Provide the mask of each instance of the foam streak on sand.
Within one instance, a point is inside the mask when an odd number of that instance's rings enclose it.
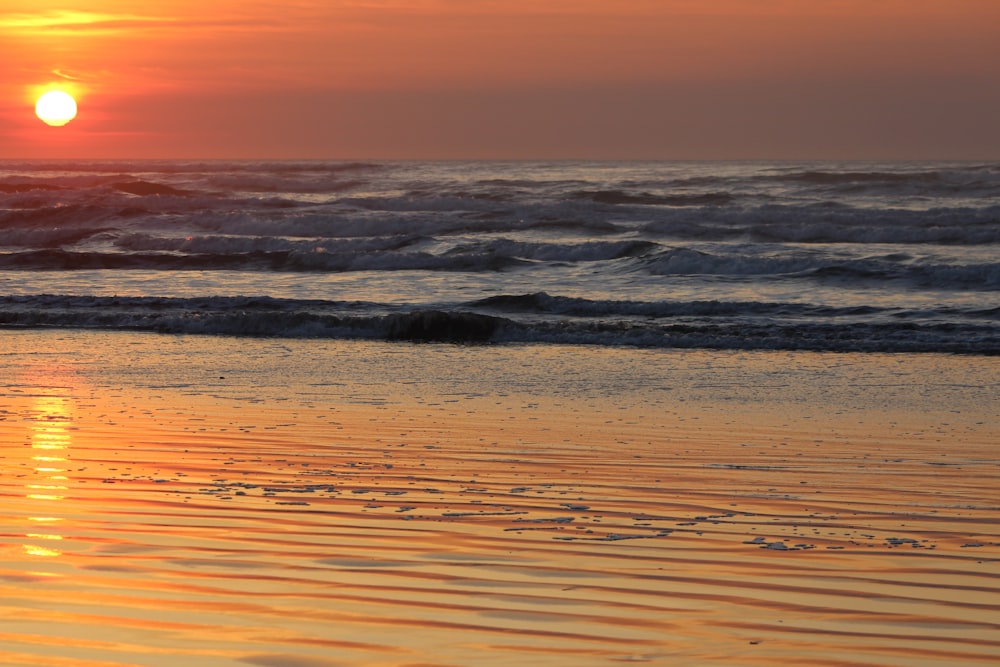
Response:
[[[722,665],[992,665],[1000,651],[1000,551],[995,359],[958,357],[642,351],[537,346],[488,348],[344,341],[278,341],[50,331],[2,333],[0,492],[5,517],[0,542],[0,663],[9,667],[235,666],[675,664]]]

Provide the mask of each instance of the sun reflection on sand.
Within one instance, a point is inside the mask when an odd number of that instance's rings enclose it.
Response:
[[[26,542],[22,546],[24,553],[32,557],[49,558],[61,556],[63,552],[59,547],[65,537],[56,531],[64,519],[57,515],[58,504],[65,500],[68,489],[67,464],[72,441],[73,406],[71,392],[68,387],[47,388],[45,393],[36,397],[31,409],[29,438],[31,448],[30,465],[34,473],[24,484],[25,498],[32,502],[32,510],[37,509],[39,515],[27,517],[31,525],[25,534]]]

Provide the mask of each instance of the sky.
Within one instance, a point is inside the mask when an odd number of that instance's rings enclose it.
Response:
[[[566,159],[1000,159],[1000,0],[142,0],[4,0],[0,8],[0,158]],[[78,100],[79,116],[63,128],[46,127],[34,115],[34,99],[51,87],[64,89]]]

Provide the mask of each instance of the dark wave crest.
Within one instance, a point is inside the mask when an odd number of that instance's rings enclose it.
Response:
[[[111,184],[111,187],[121,192],[141,196],[161,195],[182,196],[187,196],[191,193],[185,190],[160,183],[137,180],[132,181],[116,182]]]
[[[650,206],[672,206],[676,207],[691,206],[720,206],[730,203],[735,199],[732,194],[724,192],[713,192],[697,194],[654,194],[647,192],[631,192],[623,190],[600,190],[596,191],[578,191],[572,195],[577,198],[589,200],[601,204],[630,204]]]
[[[952,317],[951,321],[915,322],[905,313],[893,313],[893,318],[880,318],[877,308],[834,308],[804,304],[777,304],[710,302],[666,303],[596,302],[537,293],[525,295],[506,295],[430,309],[360,302],[308,301],[254,297],[210,297],[190,299],[142,297],[90,297],[47,295],[0,298],[0,326],[115,329],[173,333],[300,338],[363,338],[419,342],[488,343],[539,343],[684,348],[889,352],[943,352],[988,355],[1000,355],[1000,326],[995,313],[979,313],[979,323]]]

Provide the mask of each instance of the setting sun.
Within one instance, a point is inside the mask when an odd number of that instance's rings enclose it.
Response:
[[[77,114],[77,103],[71,95],[61,90],[52,90],[39,97],[36,103],[35,112],[39,119],[51,126],[63,126],[75,118]]]

